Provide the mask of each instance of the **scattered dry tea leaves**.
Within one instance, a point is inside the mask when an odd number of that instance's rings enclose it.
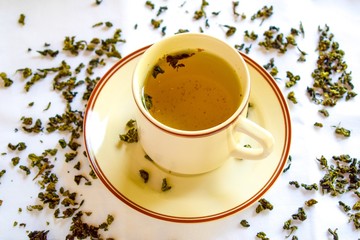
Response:
[[[271,210],[269,211],[273,210],[273,206],[269,201],[264,198],[262,198],[257,202],[259,203],[257,207],[256,208],[256,213],[259,213],[263,211],[264,210]]]
[[[205,19],[206,17],[205,7],[209,5],[209,4],[206,0],[202,0],[201,6],[200,9],[195,11],[194,14],[193,18],[196,20],[198,20],[204,17]]]
[[[261,19],[261,22],[260,24],[261,26],[264,21],[265,20],[272,16],[273,12],[273,7],[272,5],[269,7],[265,5],[266,6],[264,6],[254,14],[251,16],[251,20],[254,21],[256,19]]]
[[[3,81],[4,88],[5,87],[9,87],[13,84],[13,80],[9,78],[8,77],[6,73],[4,72],[0,72],[0,79],[4,80]]]
[[[349,100],[357,95],[353,90],[354,86],[352,82],[352,72],[347,70],[348,66],[344,59],[345,53],[340,47],[339,43],[334,40],[334,34],[331,33],[328,24],[323,28],[318,27],[319,37],[317,49],[318,53],[317,65],[312,73],[313,83],[312,87],[308,87],[307,91],[312,101],[317,104],[321,104],[325,106],[335,106],[338,100],[344,98]]]
[[[138,142],[138,133],[136,125],[136,121],[132,119],[130,119],[126,124],[126,133],[122,134],[119,135],[121,141],[128,143],[134,143]]]
[[[248,221],[244,219],[240,221],[241,226],[242,226],[246,228],[250,227],[250,225]]]
[[[19,16],[18,23],[21,25],[25,25],[25,18],[26,18],[25,14],[21,13]]]

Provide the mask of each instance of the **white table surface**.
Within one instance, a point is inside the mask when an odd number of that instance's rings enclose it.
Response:
[[[359,96],[349,101],[340,100],[336,106],[328,109],[330,116],[324,119],[318,112],[322,107],[311,102],[306,93],[306,88],[314,83],[310,73],[315,69],[317,56],[318,26],[324,28],[326,23],[345,54],[344,58],[352,75],[356,93],[360,76],[360,49],[359,45],[360,1],[349,0],[339,1],[332,0],[274,1],[239,1],[238,12],[247,15],[245,20],[235,19],[232,10],[232,1],[220,1],[208,0],[209,4],[205,9],[210,27],[205,27],[205,19],[193,20],[193,13],[200,8],[201,1],[166,0],[153,0],[156,9],[152,10],[145,6],[145,1],[103,0],[99,6],[92,0],[82,1],[78,0],[48,1],[0,0],[0,72],[5,72],[15,83],[10,87],[5,89],[0,79],[0,160],[0,171],[5,168],[6,172],[0,179],[0,239],[27,239],[27,235],[33,231],[49,230],[48,239],[65,239],[70,232],[71,219],[54,219],[54,211],[46,206],[42,211],[28,211],[26,206],[40,204],[37,195],[40,190],[34,179],[36,169],[28,177],[19,169],[20,165],[28,165],[27,154],[34,153],[40,155],[45,148],[59,148],[54,170],[59,178],[59,184],[78,193],[77,201],[86,200],[79,210],[91,211],[93,215],[83,217],[84,221],[94,225],[102,223],[110,213],[115,219],[107,231],[100,231],[102,238],[127,239],[256,239],[256,234],[262,231],[271,239],[285,239],[289,232],[283,230],[283,225],[299,207],[304,207],[304,201],[314,198],[319,203],[310,208],[305,207],[308,220],[292,222],[299,228],[293,233],[300,239],[333,239],[327,229],[337,230],[340,239],[358,239],[360,235],[337,202],[342,201],[351,206],[359,199],[351,192],[335,197],[316,191],[307,191],[302,188],[296,189],[288,184],[293,180],[307,184],[318,183],[324,174],[316,160],[323,155],[330,161],[333,155],[348,154],[354,158],[360,157],[360,125]],[[295,92],[299,104],[289,103],[293,126],[291,152],[292,164],[289,170],[281,175],[276,183],[263,197],[273,204],[274,210],[255,213],[256,204],[239,213],[216,221],[201,223],[175,223],[154,219],[136,211],[124,204],[108,191],[100,180],[94,180],[89,177],[90,168],[87,160],[83,155],[84,145],[80,148],[78,157],[69,164],[62,161],[65,150],[61,150],[56,142],[61,138],[68,139],[69,135],[54,133],[29,134],[22,131],[20,117],[25,116],[43,119],[44,124],[48,118],[64,111],[65,106],[59,94],[52,90],[51,80],[42,80],[26,93],[23,89],[25,82],[15,70],[28,67],[34,70],[58,66],[63,59],[74,68],[81,62],[87,63],[95,55],[85,53],[75,57],[61,52],[64,36],[76,36],[76,40],[111,37],[116,28],[122,28],[121,36],[127,43],[118,43],[117,47],[123,57],[162,38],[161,30],[162,26],[166,26],[166,35],[172,35],[180,29],[198,32],[200,27],[208,34],[219,37],[232,45],[244,43],[250,45],[244,39],[244,30],[254,31],[260,37],[254,42],[248,55],[261,65],[268,63],[270,58],[275,58],[275,64],[279,71],[277,81],[285,96],[291,91]],[[273,51],[264,51],[257,43],[269,26],[278,26],[283,34],[288,34],[291,28],[298,28],[301,21],[305,31],[305,37],[297,37],[298,47],[308,54],[304,63],[296,62],[300,52],[294,47],[283,55]],[[250,21],[251,16],[265,5],[274,7],[274,14],[260,25],[260,20]],[[291,89],[285,88],[286,70],[301,76],[301,80]],[[60,50],[59,55],[53,59],[42,56],[35,51],[44,50],[44,43],[50,43],[50,49]],[[116,59],[107,59],[107,66],[95,69],[93,77],[100,77],[115,63]],[[351,130],[351,135],[348,139],[336,136],[334,126],[340,126]],[[92,186],[85,186],[83,180],[78,186],[73,179],[76,174],[82,174],[91,180]],[[23,151],[12,151],[7,146],[9,142],[14,144],[24,141],[28,147]],[[225,30],[221,25],[235,26],[237,30],[233,36],[225,37]],[[151,18],[164,20],[160,29],[153,29],[150,23]],[[95,23],[108,21],[114,24],[112,28],[92,27]],[[84,103],[74,101],[74,109],[84,111]],[[22,158],[18,166],[12,166],[11,159],[16,156]],[[19,25],[18,20],[21,13],[25,14],[25,26]],[[159,6],[167,6],[168,10],[156,17]],[[239,224],[244,218],[252,225],[246,229]],[[72,167],[78,160],[83,164],[79,172]],[[324,128],[313,127],[314,122],[323,122]],[[50,101],[52,107],[44,111]],[[220,11],[218,17],[210,14]],[[34,101],[33,108],[27,105]]]

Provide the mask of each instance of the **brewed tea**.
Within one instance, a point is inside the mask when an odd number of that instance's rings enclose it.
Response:
[[[160,59],[153,69],[148,75],[144,83],[143,94],[143,103],[152,116],[162,123],[170,127],[188,131],[201,130],[213,127],[223,122],[233,114],[239,106],[241,101],[241,87],[235,71],[232,66],[218,56],[201,49],[190,51],[185,51],[167,55]]]

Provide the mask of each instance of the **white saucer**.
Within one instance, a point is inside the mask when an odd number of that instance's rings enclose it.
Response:
[[[119,134],[125,133],[125,125],[127,121],[134,118],[135,105],[132,97],[131,90],[132,73],[136,64],[143,53],[149,47],[145,47],[134,52],[115,64],[97,84],[89,100],[85,114],[84,127],[84,138],[89,160],[96,174],[103,183],[116,197],[129,206],[136,210],[152,217],[164,220],[178,222],[200,222],[214,220],[224,217],[242,210],[256,202],[269,190],[280,175],[286,163],[289,154],[291,138],[291,123],[290,116],[286,101],[273,78],[259,65],[247,56],[243,56],[249,67],[252,83],[252,89],[250,101],[254,107],[249,109],[249,118],[270,131],[275,139],[275,147],[273,153],[264,160],[240,160],[229,158],[224,165],[216,170],[206,174],[194,176],[176,176],[161,170],[150,161],[144,158],[144,153],[139,143],[126,144],[119,141]],[[145,184],[139,173],[140,168],[146,170],[150,175],[149,181]],[[164,177],[172,188],[165,192],[161,192],[161,185]],[[254,144],[248,139],[244,139],[244,144]]]

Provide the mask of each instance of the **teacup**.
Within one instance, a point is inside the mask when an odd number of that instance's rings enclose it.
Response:
[[[171,172],[182,174],[199,174],[211,171],[219,167],[230,157],[253,160],[264,159],[272,152],[274,141],[272,134],[247,118],[247,112],[250,94],[251,79],[245,62],[241,55],[232,47],[220,39],[202,33],[185,33],[164,38],[147,49],[139,61],[133,74],[132,90],[137,109],[136,119],[140,143],[147,154],[157,165]],[[259,143],[259,147],[248,148],[240,144],[240,140],[244,133]],[[182,85],[178,87],[164,84],[178,77]],[[212,103],[208,105],[196,105],[199,100]],[[206,85],[205,80],[210,77],[213,85]],[[182,88],[181,92],[175,93],[174,88]],[[153,93],[149,86],[152,80],[155,85],[152,87]],[[200,64],[195,67],[191,68],[192,64]],[[184,103],[190,99],[194,99],[189,103]],[[177,99],[179,95],[186,98]],[[197,89],[190,91],[190,87]],[[162,89],[156,93],[157,88]],[[206,91],[210,92],[204,97]],[[160,111],[160,116],[156,115]],[[206,115],[202,119],[201,115]],[[172,110],[167,109],[171,106]],[[220,90],[216,90],[218,86]],[[151,92],[150,96],[147,92]]]

